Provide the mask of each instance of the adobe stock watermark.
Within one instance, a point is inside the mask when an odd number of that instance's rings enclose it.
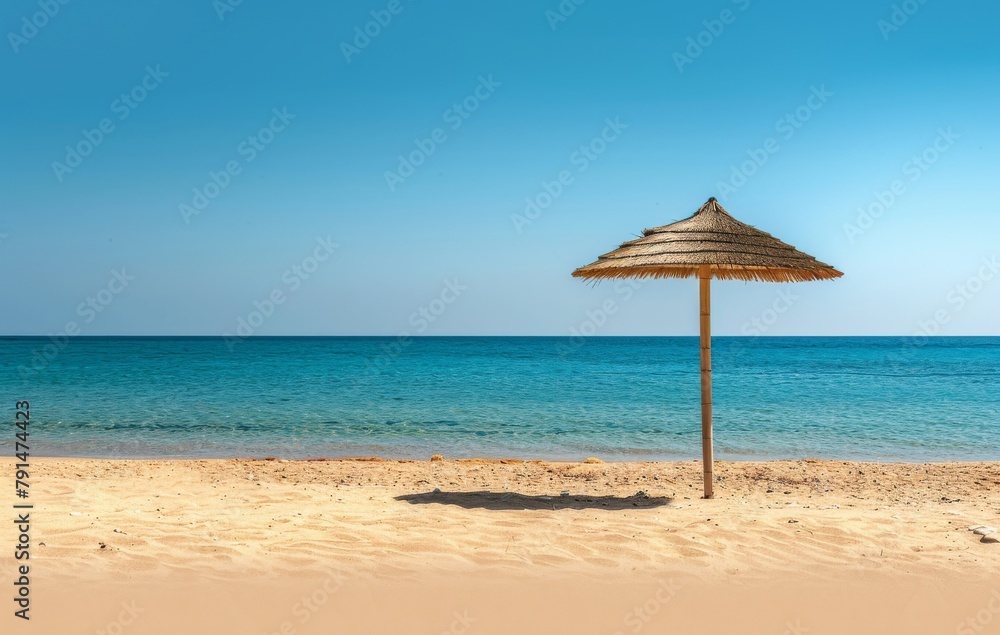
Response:
[[[253,308],[244,316],[239,316],[236,321],[235,334],[227,332],[222,334],[230,353],[235,349],[235,345],[254,335],[263,324],[274,315],[277,309],[286,302],[289,296],[301,288],[305,281],[309,280],[332,255],[339,245],[333,242],[330,235],[325,238],[319,237],[315,239],[316,245],[311,254],[287,269],[281,276],[281,285],[274,288],[262,299],[254,300],[252,304]]]
[[[628,302],[641,287],[641,281],[634,279],[624,279],[615,281],[614,290],[615,297],[606,299],[597,309],[589,309],[584,312],[584,319],[578,324],[569,329],[569,343],[559,343],[556,348],[561,358],[565,358],[585,344],[586,338],[595,335],[608,324],[611,317],[618,313],[622,305]]]
[[[54,160],[51,165],[54,175],[58,182],[62,183],[66,176],[82,165],[83,161],[93,153],[117,129],[115,120],[110,117],[105,117],[100,120],[94,128],[81,130],[82,139],[74,144],[65,146],[66,153],[62,162]],[[136,85],[111,102],[110,107],[111,112],[116,115],[119,122],[126,120],[139,105],[147,99],[150,94],[158,88],[169,74],[161,69],[159,63],[155,66],[145,66],[146,73]]]
[[[956,631],[957,635],[978,635],[985,632],[987,628],[991,625],[1000,613],[1000,590],[994,589],[991,594],[990,598],[985,607],[963,621],[956,626]],[[992,628],[990,632],[996,632]]]
[[[131,626],[139,615],[146,610],[139,606],[135,600],[131,601],[121,603],[121,610],[116,619],[109,623],[103,628],[96,630],[97,635],[122,635],[125,631],[127,627]]]
[[[543,211],[550,207],[576,180],[576,174],[583,174],[607,150],[610,145],[620,138],[629,125],[621,122],[619,117],[604,119],[605,126],[599,134],[572,152],[568,158],[570,168],[561,170],[553,181],[543,181],[539,192],[533,196],[526,197],[523,212],[511,214],[511,220],[516,233],[521,234],[525,228],[540,217]]]
[[[779,288],[776,292],[773,300],[770,305],[742,324],[740,331],[741,336],[727,337],[719,347],[714,361],[716,370],[721,373],[733,372],[742,367],[755,350],[759,350],[759,337],[763,336],[777,324],[784,315],[788,313],[800,298],[789,289]]]
[[[381,370],[387,368],[412,342],[414,335],[422,335],[468,290],[468,286],[464,284],[457,278],[444,279],[444,285],[438,294],[427,303],[421,306],[409,316],[408,324],[414,328],[413,332],[406,330],[402,331],[392,340],[380,346],[382,352],[374,359],[364,359],[366,373],[370,375],[378,374]]]
[[[782,146],[777,137],[767,137],[759,147],[751,148],[746,151],[748,158],[737,165],[732,164],[729,179],[717,181],[718,198],[724,201],[741,188],[767,163],[770,157],[780,151]],[[809,95],[805,102],[776,121],[773,128],[785,142],[792,139],[803,126],[817,112],[823,108],[834,93],[826,89],[825,84],[811,86]]]
[[[944,308],[936,310],[931,319],[918,321],[919,330],[912,337],[917,338],[936,335],[941,331],[942,327],[949,323],[955,315],[961,311],[986,287],[987,283],[993,280],[1000,271],[1000,263],[996,254],[989,258],[983,258],[982,263],[976,274],[951,289],[944,299],[950,308]]]
[[[891,34],[899,31],[902,27],[908,23],[911,17],[915,15],[928,0],[903,0],[901,3],[893,3],[888,19],[878,19],[876,25],[882,35],[884,41],[888,41]]]
[[[316,589],[299,599],[291,608],[291,618],[283,621],[275,631],[266,631],[265,635],[295,635],[298,626],[304,626],[324,607],[328,604],[334,595],[344,586],[345,579],[340,573],[330,573]]]
[[[371,19],[361,25],[355,26],[352,41],[341,41],[340,49],[348,63],[370,45],[372,41],[376,38],[389,26],[393,19],[404,11],[405,5],[402,0],[390,0],[382,9],[374,9],[369,12]]]
[[[781,635],[804,635],[809,632],[809,628],[802,625],[800,619],[797,619],[794,623],[786,620],[785,629]]]
[[[680,585],[673,580],[669,579],[660,583],[649,599],[641,604],[634,607],[624,616],[623,621],[628,630],[617,630],[613,635],[624,635],[628,633],[638,633],[656,617],[660,612],[676,595],[680,589]]]
[[[440,635],[464,635],[468,632],[471,625],[475,623],[478,619],[469,615],[469,611],[465,610],[460,613],[456,611],[453,614],[451,622],[448,628],[440,632]]]
[[[18,54],[23,46],[36,37],[45,26],[60,13],[62,7],[68,4],[72,0],[39,0],[37,4],[39,10],[29,15],[22,16],[21,27],[18,32],[10,31],[7,36],[14,52]]]
[[[908,190],[907,182],[916,183],[951,148],[960,137],[949,128],[939,128],[935,140],[919,153],[912,156],[903,163],[901,170],[903,178],[894,179],[886,189],[873,192],[873,200],[866,205],[858,207],[855,223],[846,223],[843,227],[846,236],[852,244],[861,236],[874,226],[875,222],[885,214]]]
[[[243,0],[213,0],[212,7],[215,11],[221,23],[225,21],[227,15],[235,11],[243,2]]]
[[[976,273],[952,288],[944,296],[945,306],[938,309],[926,319],[918,320],[917,329],[904,343],[902,351],[894,351],[887,354],[887,358],[890,363],[904,363],[912,359],[918,349],[926,345],[929,337],[935,336],[975,299],[1000,272],[1000,258],[995,254],[990,257],[983,257]]]
[[[576,11],[578,7],[584,4],[587,0],[561,0],[554,10],[550,9],[546,10],[544,15],[552,31],[556,31],[559,25],[566,22]]]
[[[492,74],[485,76],[479,75],[477,86],[464,98],[443,111],[441,118],[446,127],[435,127],[426,138],[416,138],[413,143],[416,148],[405,155],[397,155],[398,163],[395,170],[384,171],[384,178],[390,192],[395,192],[398,186],[415,173],[416,169],[425,163],[448,138],[446,128],[456,132],[495,92],[503,83],[494,80]]]
[[[77,305],[75,314],[83,321],[69,320],[58,333],[48,335],[49,340],[44,346],[32,350],[30,364],[19,366],[18,371],[22,378],[32,377],[47,368],[68,345],[72,338],[83,333],[84,327],[93,323],[97,317],[110,307],[118,296],[123,293],[136,278],[127,272],[125,267],[111,271],[109,280],[103,287]]]
[[[273,115],[267,124],[255,133],[250,135],[238,144],[235,150],[239,157],[227,161],[220,171],[208,171],[208,180],[200,187],[193,188],[190,203],[182,203],[177,207],[185,224],[190,224],[193,218],[205,211],[210,205],[232,182],[234,178],[242,173],[244,168],[255,161],[275,140],[278,135],[287,129],[289,125],[297,116],[289,112],[287,107],[272,109]]]
[[[722,10],[716,18],[707,19],[702,22],[703,29],[693,36],[689,36],[686,40],[686,45],[683,51],[675,51],[672,56],[675,66],[680,73],[684,73],[684,68],[693,63],[697,59],[721,37],[727,27],[735,23],[739,14],[731,9],[727,8]],[[740,12],[746,11],[751,6],[751,0],[732,0],[733,4],[737,6]]]
[[[741,334],[745,336],[759,336],[765,333],[778,322],[779,318],[789,310],[800,297],[785,289],[779,289],[771,306],[765,309],[759,314],[743,324],[741,328]]]

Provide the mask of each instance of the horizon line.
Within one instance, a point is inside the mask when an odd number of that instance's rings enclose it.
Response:
[[[686,335],[556,335],[532,334],[528,335],[476,334],[453,334],[419,335],[400,333],[396,334],[293,334],[240,336],[213,334],[96,334],[65,336],[60,337],[49,334],[0,334],[0,340],[23,339],[49,339],[58,340],[116,338],[183,338],[248,340],[255,339],[325,338],[391,338],[422,339],[467,338],[544,338],[589,339],[658,338],[700,338],[698,334]],[[932,335],[919,334],[861,335],[841,334],[835,335],[812,334],[808,335],[713,335],[711,338],[755,339],[800,338],[920,338],[935,339],[980,338],[987,337],[1000,338],[1000,334]]]

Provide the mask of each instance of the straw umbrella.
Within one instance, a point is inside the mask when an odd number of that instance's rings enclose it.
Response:
[[[700,338],[702,413],[702,430],[705,498],[713,498],[713,460],[710,302],[710,282],[712,278],[775,282],[795,282],[839,278],[842,273],[768,234],[735,219],[712,197],[689,218],[664,226],[644,230],[642,237],[623,243],[620,248],[602,256],[595,262],[575,270],[572,276],[594,280],[605,278],[627,278],[698,277],[700,282]]]

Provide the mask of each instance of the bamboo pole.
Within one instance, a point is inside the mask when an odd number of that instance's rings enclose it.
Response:
[[[702,431],[704,478],[704,493],[707,500],[713,498],[714,462],[712,424],[712,390],[711,367],[711,342],[710,293],[711,271],[710,266],[701,266],[699,271],[700,293],[700,352],[701,374],[702,416]]]

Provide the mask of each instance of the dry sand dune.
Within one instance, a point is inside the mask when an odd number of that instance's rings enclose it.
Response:
[[[52,560],[58,571],[80,576],[127,575],[184,571],[223,576],[245,572],[283,573],[339,567],[356,575],[397,575],[487,569],[545,573],[546,568],[605,571],[679,571],[708,576],[766,577],[779,570],[819,576],[833,571],[950,572],[988,577],[1000,573],[1000,546],[981,543],[968,526],[1000,524],[1000,464],[869,464],[825,461],[795,461],[718,464],[718,498],[700,500],[699,463],[556,463],[512,460],[406,461],[370,460],[300,461],[122,461],[47,459],[35,466],[36,537],[46,545],[35,549],[39,567]]]
[[[717,499],[700,500],[700,463],[559,463],[512,460],[409,461],[371,460],[300,461],[248,460],[115,461],[80,459],[41,459],[33,467],[33,572],[41,593],[64,605],[84,600],[83,590],[118,584],[151,606],[174,596],[154,586],[175,583],[188,604],[222,593],[274,597],[323,588],[324,580],[336,580],[338,610],[328,612],[328,621],[386,601],[441,612],[458,596],[485,614],[502,597],[517,598],[516,616],[528,611],[531,599],[567,593],[590,604],[627,607],[634,601],[661,603],[668,580],[686,590],[686,601],[658,614],[657,624],[688,624],[704,594],[727,588],[730,608],[739,596],[758,609],[783,607],[797,591],[804,615],[810,601],[836,593],[859,593],[852,601],[891,607],[896,625],[904,614],[924,627],[932,623],[923,613],[941,602],[955,614],[940,617],[953,633],[959,616],[987,605],[993,586],[1000,586],[1000,544],[983,542],[968,527],[1000,524],[1000,464],[872,464],[814,460],[717,464]],[[248,604],[246,617],[264,611],[251,632],[275,632],[273,622],[296,603]],[[617,628],[586,632],[631,632],[642,620],[625,625],[625,612],[609,609]],[[476,625],[480,632],[503,632],[514,623],[497,619]],[[109,591],[100,597],[113,613],[119,595]],[[582,628],[605,622],[575,612]],[[785,608],[762,619],[795,618]],[[369,626],[378,610],[354,616]],[[291,617],[299,633],[320,622],[300,623]],[[548,615],[568,625],[557,605]],[[961,601],[942,599],[962,588]],[[731,619],[735,614],[720,612],[711,619]],[[274,587],[269,591],[247,587],[250,583]],[[851,617],[839,609],[829,619]]]

